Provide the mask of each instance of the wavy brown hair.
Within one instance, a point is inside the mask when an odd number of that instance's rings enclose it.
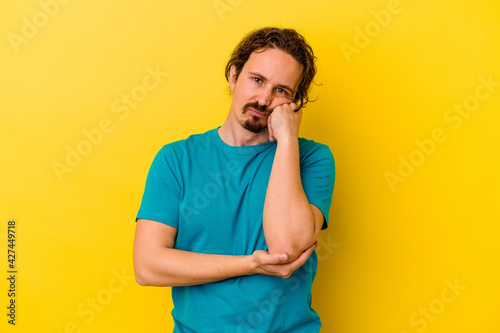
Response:
[[[311,84],[317,71],[315,63],[316,58],[311,47],[306,41],[304,37],[292,29],[282,29],[274,27],[265,27],[251,32],[241,40],[234,50],[226,66],[225,73],[226,80],[229,80],[231,66],[235,66],[236,72],[235,78],[237,79],[244,65],[254,51],[262,51],[268,48],[273,48],[278,49],[289,54],[298,62],[303,65],[303,69],[302,76],[293,100],[295,103],[299,102],[297,109],[304,107],[310,101],[308,96]]]

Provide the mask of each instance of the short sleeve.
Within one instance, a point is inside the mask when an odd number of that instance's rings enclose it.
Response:
[[[303,188],[309,202],[319,208],[323,214],[324,218],[324,223],[321,229],[327,229],[329,221],[329,214],[333,193],[335,177],[335,163],[333,155],[328,146],[311,141],[305,140],[300,146],[301,152],[301,179]]]
[[[177,160],[171,146],[165,145],[157,154],[154,159],[149,170],[142,200],[136,219],[147,219],[156,221],[167,224],[178,229],[179,219],[179,206],[181,195],[181,184],[179,180],[179,169]]]

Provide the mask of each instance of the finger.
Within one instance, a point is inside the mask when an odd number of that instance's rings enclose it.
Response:
[[[268,117],[267,122],[268,122],[268,126],[269,140],[274,142],[275,138],[273,134],[272,124],[271,121],[271,113]]]
[[[312,253],[317,244],[317,242],[316,242],[312,245],[302,253],[301,254],[299,257],[292,262],[289,264],[292,264],[295,268],[293,269],[295,269],[303,265]]]
[[[288,259],[288,255],[285,253],[279,253],[273,254],[265,253],[265,254],[261,256],[261,263],[264,265],[275,265],[280,264],[284,262]]]

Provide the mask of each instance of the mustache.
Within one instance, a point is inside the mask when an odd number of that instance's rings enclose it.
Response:
[[[252,102],[254,103],[249,103],[245,104],[243,108],[244,112],[247,112],[249,108],[252,108],[260,112],[266,112],[267,108],[267,106],[265,105],[261,105],[257,102]]]

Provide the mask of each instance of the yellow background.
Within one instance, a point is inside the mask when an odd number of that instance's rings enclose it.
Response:
[[[311,96],[319,98],[305,109],[300,135],[329,145],[336,159],[337,175],[329,229],[321,234],[319,272],[313,288],[313,306],[322,317],[324,333],[500,332],[500,289],[499,248],[500,85],[483,86],[480,78],[500,82],[500,9],[497,1],[382,1],[378,0],[302,1],[227,0],[184,1],[12,1],[0,3],[0,151],[1,157],[0,226],[2,272],[7,272],[7,221],[17,220],[17,326],[7,325],[7,279],[0,281],[2,332],[170,332],[172,328],[170,288],[139,287],[133,280],[132,243],[137,212],[150,162],[163,144],[222,125],[230,103],[223,71],[229,54],[244,34],[255,28],[270,25],[295,28],[307,38],[317,54],[319,73]],[[66,165],[67,151],[79,145],[87,154],[58,176],[53,165]],[[453,106],[467,101],[475,109],[466,117],[445,120]],[[386,174],[398,175],[401,161],[411,158],[419,164],[391,185]],[[429,142],[435,129],[441,129],[446,141],[428,145],[428,155],[421,153],[415,141]],[[125,109],[121,97],[133,92],[142,100]],[[84,131],[94,134],[97,128],[103,134],[94,136],[95,144],[86,147]],[[148,69],[166,73],[156,81],[148,79]],[[462,288],[455,296],[447,284],[456,281]],[[430,307],[428,320],[419,313]],[[107,134],[98,127],[104,121]]]

